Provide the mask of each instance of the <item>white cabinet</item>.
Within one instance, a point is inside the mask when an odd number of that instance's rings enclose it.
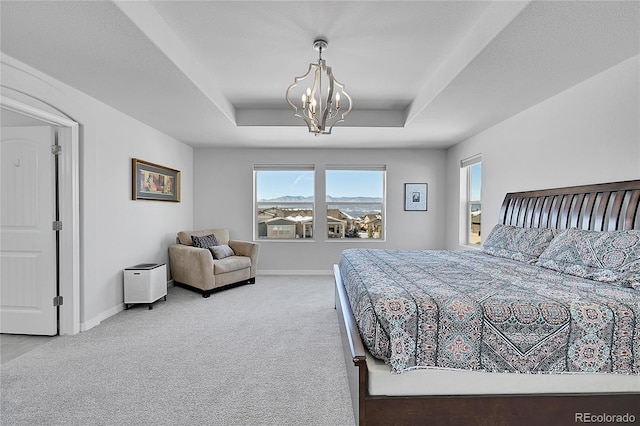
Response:
[[[145,303],[149,305],[149,309],[153,309],[153,303],[162,297],[166,300],[167,291],[166,272],[166,264],[140,264],[124,269],[124,299],[125,309],[128,309],[132,304],[141,303]]]

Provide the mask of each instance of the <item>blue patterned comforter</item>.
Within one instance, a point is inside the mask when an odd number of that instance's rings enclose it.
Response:
[[[534,373],[574,372],[640,374],[640,291],[610,283],[588,280],[520,262],[473,251],[414,251],[378,249],[348,249],[343,251],[339,265],[342,278],[364,343],[372,355],[385,361],[394,373],[416,368],[449,368],[495,372]]]

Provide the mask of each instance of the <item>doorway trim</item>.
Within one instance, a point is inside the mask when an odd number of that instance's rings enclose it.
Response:
[[[80,330],[80,233],[79,196],[79,124],[67,117],[51,113],[8,97],[2,96],[0,100],[0,107],[45,122],[58,128],[58,144],[62,147],[62,151],[58,157],[59,165],[58,169],[59,189],[59,212],[63,227],[60,233],[59,262],[60,283],[59,296],[63,296],[63,302],[59,309],[59,315],[58,334],[63,335],[70,335],[77,334]]]

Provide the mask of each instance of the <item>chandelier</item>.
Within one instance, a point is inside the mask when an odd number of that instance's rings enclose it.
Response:
[[[306,74],[295,78],[294,83],[289,86],[286,92],[286,99],[294,110],[296,116],[302,118],[307,125],[310,132],[316,135],[323,134],[330,134],[334,125],[345,120],[345,116],[352,110],[352,101],[349,95],[344,90],[344,86],[335,79],[331,67],[326,65],[325,61],[322,57],[322,52],[327,49],[328,43],[323,39],[316,39],[313,44],[314,49],[319,52],[318,63],[309,63],[309,68]],[[297,103],[291,99],[298,99]],[[307,83],[303,82],[308,78]]]

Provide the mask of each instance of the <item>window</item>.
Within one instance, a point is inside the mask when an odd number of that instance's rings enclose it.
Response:
[[[314,183],[315,175],[313,166],[254,166],[255,220],[255,238],[263,240],[304,239],[313,239],[314,209]]]
[[[359,238],[378,239],[384,239],[385,221],[385,166],[327,166],[326,173],[327,238],[343,240]]]
[[[471,245],[481,245],[481,191],[482,173],[481,156],[475,156],[461,162],[462,170],[462,175],[465,179],[466,183],[466,201],[465,218],[464,222],[466,225],[466,244]]]

